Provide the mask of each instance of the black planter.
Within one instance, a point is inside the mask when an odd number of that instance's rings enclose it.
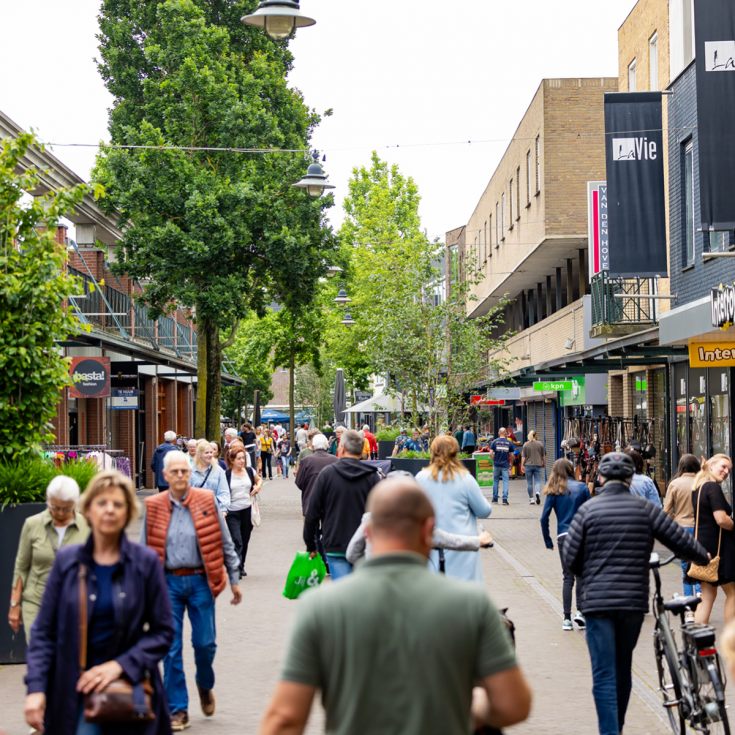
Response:
[[[413,459],[397,457],[391,459],[393,470],[404,470],[410,472],[415,476],[422,469],[429,466],[429,459]],[[473,477],[476,477],[476,461],[473,459],[463,459],[460,460],[466,469],[470,472]]]
[[[23,523],[27,518],[44,510],[46,504],[40,503],[29,503],[11,507],[10,505],[0,511],[0,599],[6,604],[10,597],[16,553]],[[3,619],[0,625],[0,664],[20,664],[25,663],[26,652],[25,637],[25,632],[22,627],[18,634],[14,634],[7,623],[5,615],[7,608],[2,608]]]
[[[381,440],[377,442],[378,444],[378,459],[387,459],[391,458],[392,452],[396,442],[389,440]]]

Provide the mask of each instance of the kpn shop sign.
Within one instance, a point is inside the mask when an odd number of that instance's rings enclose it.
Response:
[[[537,392],[551,392],[572,391],[575,384],[573,380],[560,380],[558,381],[538,381],[533,383],[533,389]]]

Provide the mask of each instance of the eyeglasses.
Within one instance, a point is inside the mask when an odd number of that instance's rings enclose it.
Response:
[[[47,507],[50,512],[61,515],[66,515],[74,512],[74,507],[73,505],[69,507],[58,506],[48,503]]]
[[[167,470],[170,474],[181,475],[186,475],[190,473],[190,469],[186,469],[182,468],[180,469],[171,469]]]

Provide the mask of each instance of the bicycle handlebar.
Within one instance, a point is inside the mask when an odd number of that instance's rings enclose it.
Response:
[[[649,561],[649,569],[657,569],[667,565],[676,559],[676,555],[672,554],[668,557],[662,561],[658,553],[656,552],[652,552]]]

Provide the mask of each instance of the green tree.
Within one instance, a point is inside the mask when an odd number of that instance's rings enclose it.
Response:
[[[37,197],[29,203],[24,202],[24,193],[39,189],[39,172],[32,169],[19,173],[21,159],[36,141],[29,133],[15,139],[5,138],[0,149],[0,458],[16,461],[37,451],[41,443],[54,441],[52,420],[56,412],[60,391],[69,384],[68,364],[56,343],[79,331],[80,325],[67,306],[68,299],[78,287],[65,270],[67,248],[56,240],[56,225],[62,215],[70,213],[90,188],[82,186]]]
[[[492,332],[502,313],[504,302],[479,319],[467,319],[466,310],[471,284],[477,281],[477,274],[469,273],[446,294],[444,250],[442,245],[429,241],[421,227],[419,212],[420,197],[414,180],[402,175],[396,166],[390,166],[373,153],[370,167],[354,169],[344,206],[346,218],[340,231],[341,244],[350,254],[349,277],[352,314],[356,321],[352,338],[369,349],[361,351],[369,360],[373,372],[389,376],[393,390],[400,391],[416,422],[420,413],[427,413],[433,431],[438,432],[440,423],[449,421],[450,406],[456,406],[459,395],[488,379],[490,369],[503,370],[501,361],[488,364],[488,351],[496,349],[503,343],[492,338]]]
[[[159,312],[180,304],[194,307],[198,336],[197,433],[214,439],[219,433],[221,352],[235,338],[238,319],[250,309],[263,313],[267,291],[280,295],[290,289],[308,290],[326,267],[333,244],[322,214],[332,199],[312,200],[290,185],[304,174],[304,156],[285,153],[258,154],[216,150],[224,148],[304,150],[318,117],[307,109],[299,92],[288,87],[285,78],[292,62],[286,45],[270,42],[263,34],[240,23],[239,17],[256,6],[255,0],[228,3],[221,0],[103,0],[100,15],[100,71],[115,100],[110,115],[110,142],[117,146],[149,146],[153,148],[102,148],[94,176],[109,190],[108,204],[119,212],[124,231],[119,269],[146,281],[144,297]],[[299,263],[306,264],[303,273],[294,273]]]

